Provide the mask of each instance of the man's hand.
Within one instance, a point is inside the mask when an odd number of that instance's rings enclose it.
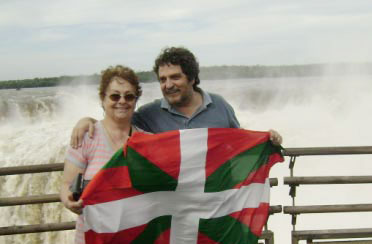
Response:
[[[269,129],[270,135],[270,139],[274,145],[278,145],[282,144],[282,138],[280,134],[276,131],[271,129],[270,131]]]
[[[94,119],[89,117],[85,117],[87,118],[80,119],[73,129],[71,136],[70,143],[71,147],[75,149],[78,149],[76,148],[81,147],[84,136],[86,132],[88,132],[88,136],[91,138],[93,137],[94,131],[94,123],[97,121]]]

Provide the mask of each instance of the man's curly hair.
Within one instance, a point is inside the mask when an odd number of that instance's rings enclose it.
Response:
[[[159,74],[158,72],[160,66],[172,64],[173,65],[180,65],[182,71],[187,77],[189,81],[195,80],[193,87],[195,91],[200,89],[196,86],[200,83],[199,74],[200,70],[199,69],[199,64],[194,55],[187,49],[183,47],[171,47],[163,49],[155,61],[155,66],[154,64],[153,70],[159,78]]]
[[[135,87],[135,88],[137,99],[141,96],[142,92],[142,89],[139,83],[139,80],[137,76],[133,70],[128,67],[120,65],[113,66],[111,66],[101,72],[101,80],[99,88],[99,95],[102,102],[104,98],[107,88],[111,82],[115,77],[119,77],[127,81],[133,86]]]

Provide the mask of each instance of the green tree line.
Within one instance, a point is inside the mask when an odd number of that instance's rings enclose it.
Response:
[[[337,64],[317,64],[295,65],[267,66],[260,65],[248,66],[240,66],[232,65],[201,67],[200,74],[200,79],[229,79],[252,78],[262,78],[297,77],[320,76],[327,74],[343,75],[357,73],[372,74],[372,63],[359,63],[355,64],[343,63]],[[66,76],[17,80],[0,81],[0,89],[16,89],[36,87],[44,87],[70,85],[75,85],[81,83],[98,84],[101,76],[97,74],[81,76]],[[140,72],[136,72],[141,82],[153,82],[157,80],[156,75],[151,71],[144,71]]]

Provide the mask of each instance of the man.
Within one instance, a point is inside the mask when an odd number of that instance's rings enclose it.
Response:
[[[214,94],[208,93],[197,87],[200,82],[199,75],[199,65],[194,55],[188,49],[180,47],[171,47],[163,50],[157,58],[153,69],[158,78],[163,97],[140,107],[133,117],[132,122],[135,125],[148,132],[157,133],[172,130],[198,128],[239,128],[240,126],[233,109],[221,96]],[[91,137],[93,134],[93,124],[94,120],[90,118],[86,118],[79,121],[73,131],[71,139],[71,144],[74,148],[80,146],[84,134],[88,130]],[[282,138],[276,131],[270,130],[271,139],[273,143],[277,145],[282,143]]]

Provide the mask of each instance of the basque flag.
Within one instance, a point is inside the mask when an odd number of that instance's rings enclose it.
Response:
[[[141,133],[135,133],[124,148],[118,151],[112,158],[96,175],[85,190],[82,196],[84,207],[83,211],[86,243],[102,244],[107,243],[120,244],[131,243],[146,244],[150,243],[163,244],[250,244],[257,243],[263,227],[267,220],[269,209],[269,170],[277,162],[282,162],[281,147],[273,146],[269,139],[269,133],[236,129],[202,128],[167,132],[153,135]]]

